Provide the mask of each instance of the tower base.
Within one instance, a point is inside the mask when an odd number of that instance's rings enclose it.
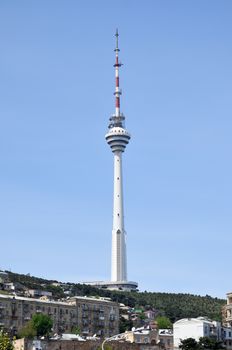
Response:
[[[83,282],[83,284],[91,285],[92,286],[100,289],[104,289],[120,291],[129,291],[127,292],[134,291],[138,291],[138,284],[137,282],[127,281],[95,281],[93,282]]]

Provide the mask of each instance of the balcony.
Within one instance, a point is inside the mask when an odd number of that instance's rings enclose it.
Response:
[[[25,322],[26,321],[29,321],[31,318],[28,316],[24,317]]]

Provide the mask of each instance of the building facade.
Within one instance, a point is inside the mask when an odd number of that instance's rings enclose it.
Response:
[[[206,318],[202,317],[196,318],[188,318],[179,320],[173,324],[174,347],[174,348],[178,348],[181,343],[181,340],[189,338],[194,338],[198,342],[200,337],[212,337],[218,340],[222,340],[222,330],[221,323],[216,321],[212,321]]]
[[[82,334],[86,336],[92,336],[95,334],[102,337],[104,336],[108,337],[118,333],[119,329],[119,308],[118,304],[108,300],[98,299],[94,298],[80,297],[71,298],[66,301],[52,301],[44,299],[38,299],[7,295],[0,295],[0,326],[12,335],[17,334],[20,329],[31,319],[34,314],[43,313],[49,315],[53,322],[53,332],[58,334],[63,333],[70,333],[73,329],[77,329]]]
[[[228,293],[227,294],[227,303],[225,307],[224,308],[224,317],[223,322],[226,326],[231,327],[232,325],[232,292]]]

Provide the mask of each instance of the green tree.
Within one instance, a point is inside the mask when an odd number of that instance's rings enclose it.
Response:
[[[188,339],[181,340],[181,344],[179,346],[180,349],[185,350],[197,350],[199,349],[199,345],[197,341],[193,338],[186,338]]]
[[[170,320],[170,319],[165,316],[158,316],[155,320],[157,323],[159,329],[171,329],[173,326]]]
[[[216,340],[218,339],[206,337],[201,337],[199,340],[199,347],[200,349],[204,349],[217,350],[224,349],[224,347],[221,341]]]
[[[131,330],[132,326],[133,328],[133,323],[129,318],[128,320],[126,319],[122,316],[120,317],[119,328],[119,333],[123,333],[128,330]]]
[[[19,331],[19,336],[25,338],[32,339],[36,336],[40,337],[41,336],[47,336],[51,333],[53,323],[51,319],[48,315],[44,314],[40,313],[42,314],[35,314],[33,315],[31,320],[27,322],[23,328]]]
[[[33,327],[36,331],[36,335],[39,336],[48,336],[52,329],[53,324],[52,320],[48,315],[44,314],[40,313],[42,314],[37,314],[33,315],[32,320]]]
[[[6,333],[1,330],[0,331],[0,350],[13,350],[13,345],[9,337]]]
[[[36,336],[37,332],[36,334],[36,329],[34,327],[32,320],[31,320],[27,322],[23,328],[19,331],[18,336],[21,338],[33,339]]]

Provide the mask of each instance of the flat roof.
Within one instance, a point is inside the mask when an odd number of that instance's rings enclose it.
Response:
[[[77,299],[83,301],[91,301],[101,303],[110,303],[117,304],[117,303],[110,300],[106,300],[101,298],[87,297],[77,296],[71,297],[66,301],[45,300],[34,298],[23,297],[15,295],[5,294],[0,294],[0,300],[3,299],[9,299],[13,300],[13,299],[17,300],[28,301],[28,302],[33,301],[46,304],[56,304],[70,307],[71,305],[74,306],[69,302],[75,299]]]

